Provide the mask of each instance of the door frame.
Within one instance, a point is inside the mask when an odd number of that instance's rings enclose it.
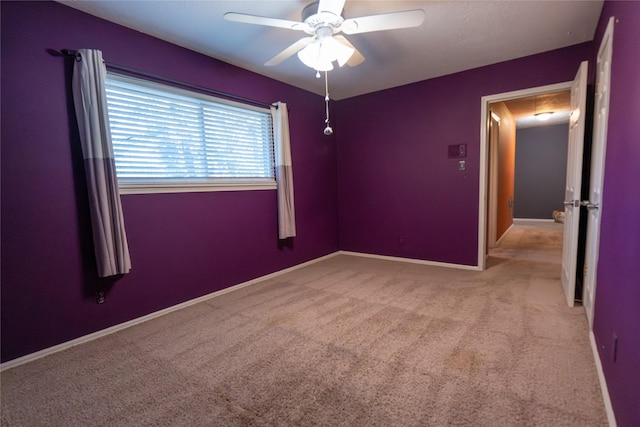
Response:
[[[555,92],[571,90],[573,81],[568,81],[560,83],[495,94],[481,97],[481,118],[480,141],[480,165],[478,213],[478,258],[477,262],[478,270],[485,270],[488,253],[487,246],[488,197],[489,173],[489,133],[490,111],[489,104],[499,102],[507,101],[512,99],[532,96]]]
[[[488,192],[487,197],[488,202],[487,219],[487,250],[495,248],[498,239],[497,234],[498,184],[499,149],[500,117],[495,113],[490,110],[489,115],[488,151],[488,184],[487,188]],[[491,128],[495,123],[495,129]]]

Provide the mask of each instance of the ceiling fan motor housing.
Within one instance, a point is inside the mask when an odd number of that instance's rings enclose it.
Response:
[[[344,21],[343,17],[327,11],[319,11],[318,8],[319,2],[317,1],[306,6],[302,12],[302,19],[308,27],[305,32],[309,34],[314,34],[318,29],[326,27],[331,29],[333,34],[339,32],[341,26]]]

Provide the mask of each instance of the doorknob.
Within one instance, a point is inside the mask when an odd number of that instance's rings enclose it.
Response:
[[[583,201],[579,204],[582,206],[586,207],[588,211],[589,210],[592,210],[599,209],[599,204],[595,203],[591,203],[590,201]]]
[[[564,201],[563,204],[566,207],[576,207],[580,206],[580,201],[578,200],[573,200],[569,201]]]

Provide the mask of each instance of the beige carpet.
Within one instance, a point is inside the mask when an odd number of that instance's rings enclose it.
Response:
[[[516,226],[491,255],[490,268],[483,273],[340,255],[253,286],[245,288],[2,373],[2,426],[145,426],[323,425],[328,426],[596,426],[607,425],[582,307],[566,308],[559,281],[562,225]]]

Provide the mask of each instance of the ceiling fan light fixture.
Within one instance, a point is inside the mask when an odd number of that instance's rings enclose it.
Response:
[[[297,55],[301,62],[305,65],[309,67],[318,71],[329,71],[333,69],[333,66],[330,60],[323,59],[320,54],[320,45],[317,41],[310,44],[303,49],[298,52]]]
[[[356,50],[339,42],[332,37],[325,37],[316,40],[297,53],[300,60],[307,66],[318,71],[328,71],[333,69],[332,62],[337,61],[339,66],[343,66],[351,57]]]
[[[550,119],[553,113],[551,112],[543,112],[535,114],[536,119],[540,121],[546,121]]]
[[[326,52],[327,57],[333,58],[332,61],[337,61],[340,67],[344,66],[354,53],[356,50],[339,42],[332,37],[326,39],[322,41],[321,51],[323,55]]]

